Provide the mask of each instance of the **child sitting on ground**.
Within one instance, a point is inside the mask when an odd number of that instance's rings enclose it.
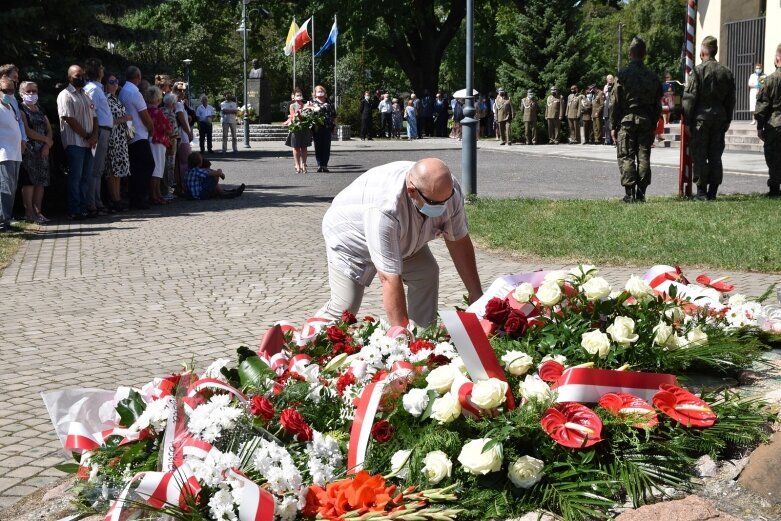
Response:
[[[225,175],[221,169],[216,170],[210,169],[211,163],[207,160],[205,160],[199,152],[192,152],[188,157],[188,170],[185,175],[185,186],[189,193],[191,199],[226,198],[234,198],[240,196],[246,187],[243,183],[236,189],[224,189],[219,185],[219,181],[225,179]]]

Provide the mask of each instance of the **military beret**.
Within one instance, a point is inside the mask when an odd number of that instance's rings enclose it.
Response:
[[[711,55],[716,54],[718,47],[718,40],[712,36],[708,36],[703,39],[701,46],[709,51]]]
[[[646,45],[643,39],[636,35],[632,40],[630,44],[629,51],[630,53],[634,53],[642,55],[646,55]]]

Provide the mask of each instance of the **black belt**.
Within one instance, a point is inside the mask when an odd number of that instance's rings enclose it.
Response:
[[[99,126],[100,129],[109,130],[107,131],[112,131],[112,127],[110,126]]]

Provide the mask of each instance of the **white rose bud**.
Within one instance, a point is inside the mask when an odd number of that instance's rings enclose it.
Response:
[[[543,284],[548,283],[555,283],[559,285],[563,284],[566,279],[570,276],[566,271],[560,270],[556,270],[547,273],[543,280]]]
[[[413,388],[408,393],[403,396],[402,401],[404,409],[410,414],[415,417],[419,417],[425,410],[429,402],[429,397],[427,392],[425,389]]]
[[[493,445],[488,451],[483,451],[484,446],[491,440],[488,438],[480,438],[471,441],[464,445],[457,459],[463,466],[466,472],[475,475],[483,475],[500,470],[503,459],[503,449],[500,443]]]
[[[455,373],[454,368],[450,365],[445,365],[434,368],[426,377],[428,388],[435,390],[441,394],[449,391],[455,377]]]
[[[627,347],[638,340],[639,336],[633,332],[635,325],[634,320],[628,317],[618,316],[610,326],[605,330],[615,342],[625,347]]]
[[[411,454],[411,450],[399,450],[393,454],[390,461],[391,469],[391,473],[395,476],[401,479],[406,479],[409,473],[409,467],[408,463]]]
[[[501,357],[509,373],[515,376],[520,376],[526,374],[533,364],[533,358],[527,354],[520,351],[509,351]]]
[[[689,346],[701,346],[706,344],[708,340],[707,334],[698,326],[693,329],[687,333],[686,337]]]
[[[435,399],[432,405],[431,416],[432,418],[442,424],[450,423],[460,417],[461,413],[461,406],[457,396],[452,393],[447,393],[439,398]]]
[[[610,350],[610,342],[608,336],[599,330],[593,330],[582,334],[581,346],[591,355],[597,355],[601,358],[605,358]]]
[[[584,283],[580,288],[588,300],[596,301],[607,297],[610,295],[612,288],[604,278],[600,277],[594,277]]]
[[[545,382],[536,374],[526,376],[520,387],[520,392],[523,397],[530,401],[545,401],[551,398],[551,391],[549,385]]]
[[[436,484],[445,479],[451,477],[452,469],[452,463],[447,455],[441,451],[437,450],[428,453],[423,460],[424,465],[421,470],[431,484]]]
[[[674,322],[681,322],[684,318],[684,314],[682,308],[675,306],[665,310],[664,315],[669,319]]]
[[[552,306],[560,302],[562,295],[560,286],[555,282],[545,282],[537,289],[537,298],[543,306]]]
[[[632,275],[626,283],[625,288],[631,295],[637,299],[642,299],[650,297],[653,295],[653,290],[644,280],[636,276]]]
[[[513,293],[513,298],[517,301],[521,303],[529,302],[531,298],[534,294],[534,289],[532,285],[528,282],[524,282],[516,287]]]
[[[511,464],[508,469],[508,477],[515,486],[519,488],[528,489],[541,480],[543,474],[544,462],[538,459],[528,456],[522,456]]]
[[[668,346],[668,342],[670,341],[670,338],[674,336],[674,332],[672,326],[668,325],[664,322],[660,322],[653,330],[654,334],[653,344],[661,346]]]
[[[570,269],[567,280],[571,280],[573,281],[578,278],[585,282],[591,279],[597,275],[599,271],[594,265],[582,264]]]
[[[484,410],[488,410],[496,408],[506,400],[506,393],[509,385],[505,382],[495,378],[490,378],[486,380],[479,381],[473,384],[471,400],[477,407]]]

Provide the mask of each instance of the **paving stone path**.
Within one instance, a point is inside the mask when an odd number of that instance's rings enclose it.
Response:
[[[74,387],[115,388],[119,385],[141,385],[194,359],[199,370],[218,357],[231,357],[239,345],[255,345],[265,329],[279,318],[301,323],[327,299],[326,260],[319,226],[335,184],[307,185],[288,172],[290,160],[273,158],[278,152],[273,148],[261,162],[266,185],[258,185],[256,160],[216,162],[250,186],[242,198],[228,201],[176,202],[162,209],[79,223],[62,222],[36,232],[0,276],[0,383],[0,508],[7,506],[63,475],[52,466],[65,460],[40,397],[41,392]],[[560,268],[565,264],[518,259],[479,250],[478,266],[485,286],[501,274],[525,270]],[[463,289],[442,242],[432,245],[442,270],[440,306],[451,307],[460,303]],[[733,281],[746,293],[759,294],[780,276],[732,272]],[[614,283],[621,283],[631,274],[642,274],[643,268],[608,268],[602,273]],[[381,314],[380,293],[376,284],[369,289],[362,312]],[[359,165],[339,183],[344,184],[363,170]],[[271,186],[275,176],[284,181]]]

